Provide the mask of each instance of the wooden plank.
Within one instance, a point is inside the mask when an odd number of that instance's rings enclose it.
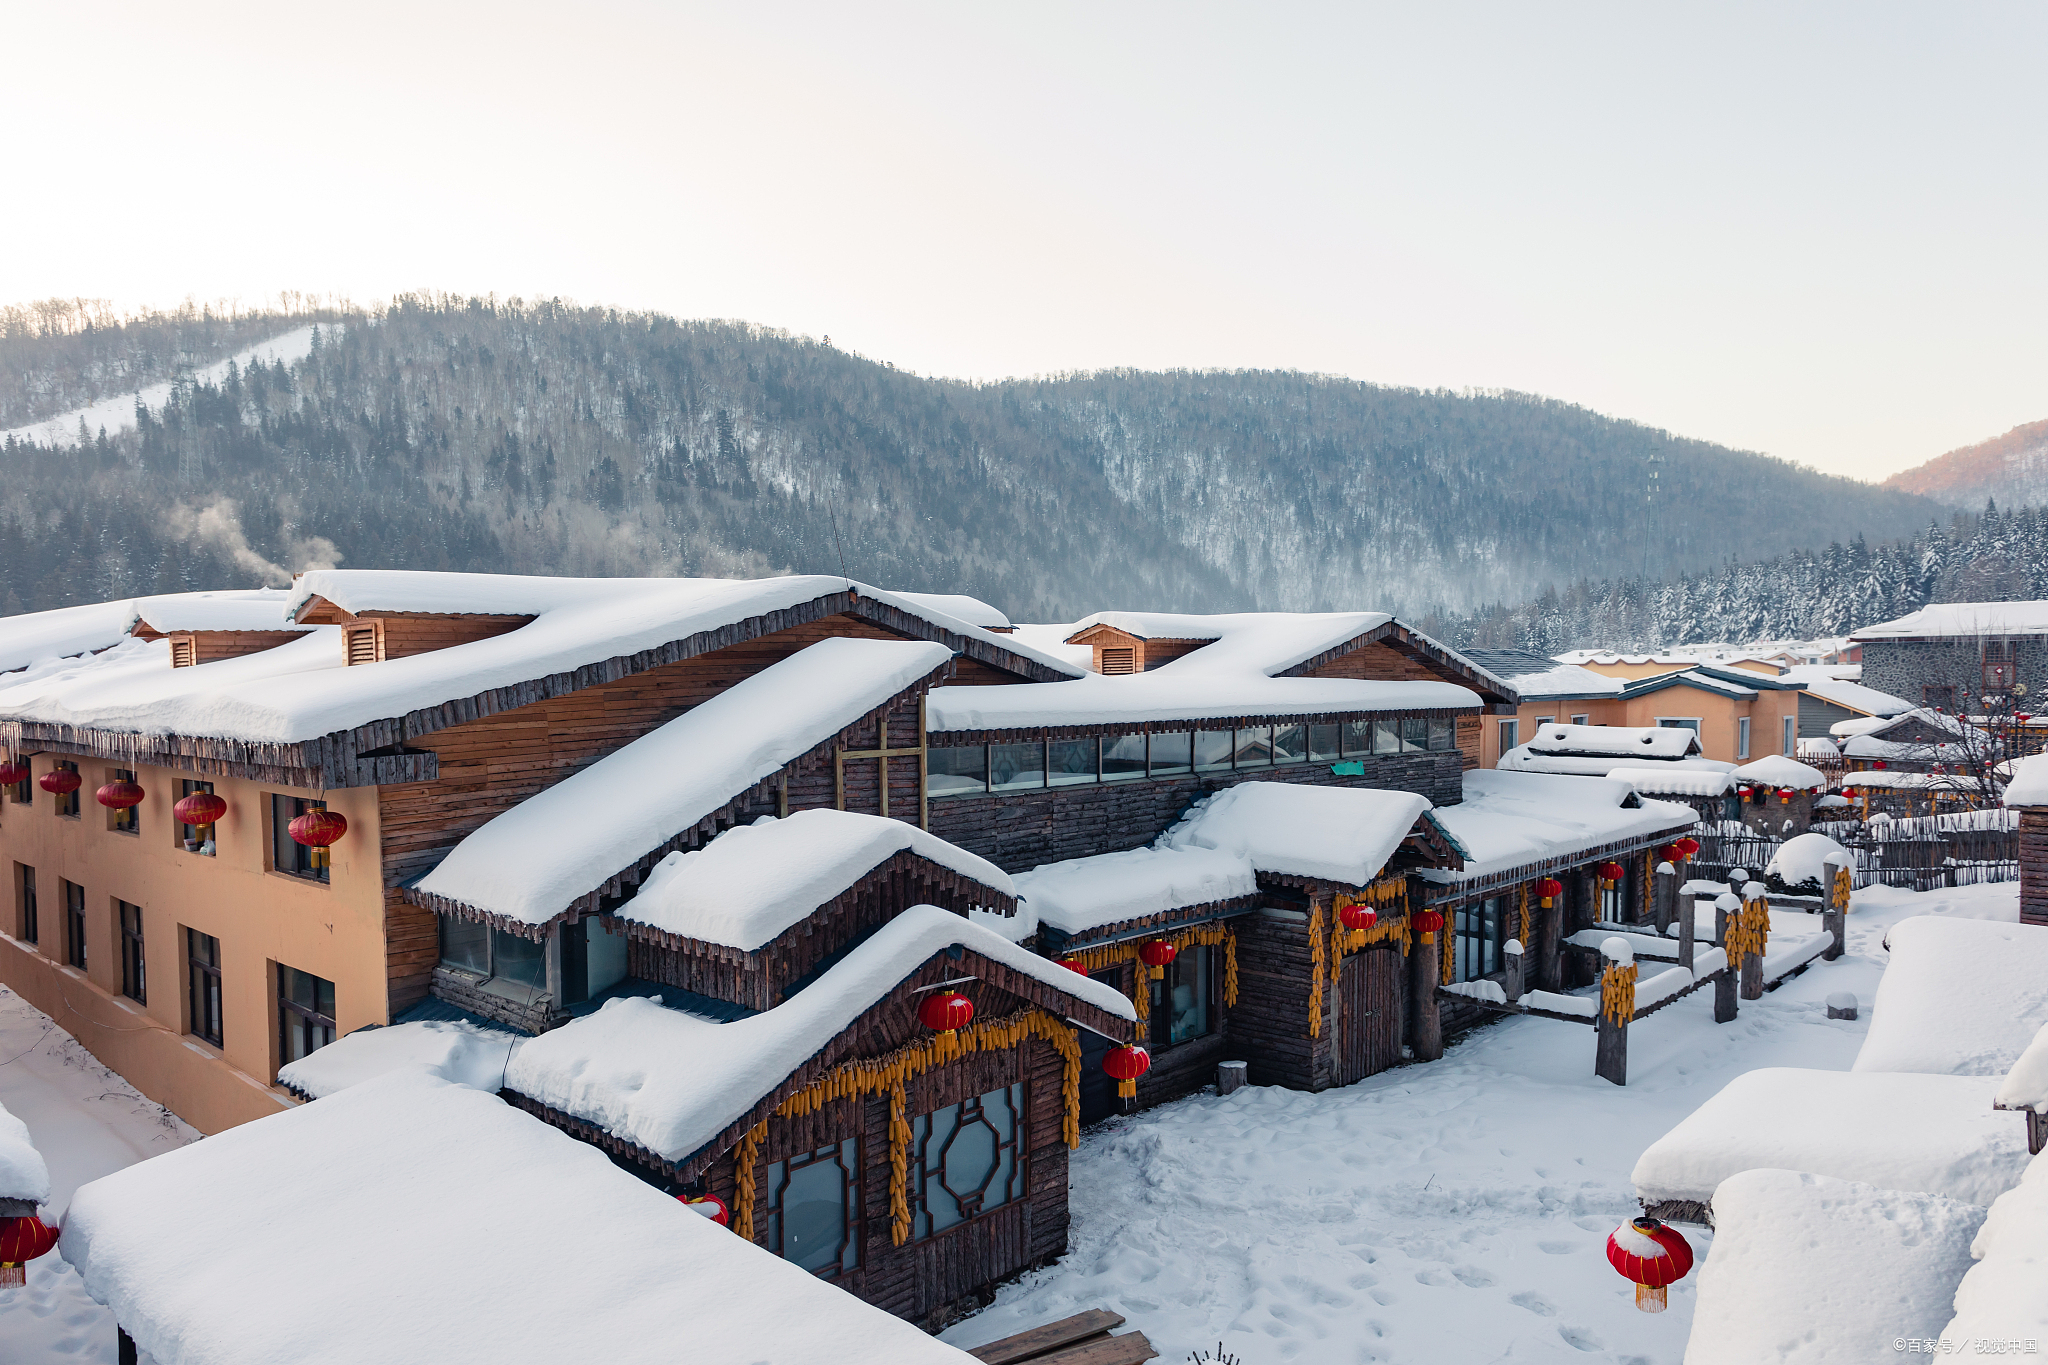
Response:
[[[1123,1316],[1104,1310],[1087,1311],[972,1349],[968,1353],[988,1365],[1008,1365],[1109,1332],[1125,1322]]]
[[[1104,1337],[1033,1358],[1028,1365],[1140,1365],[1159,1356],[1141,1331]]]

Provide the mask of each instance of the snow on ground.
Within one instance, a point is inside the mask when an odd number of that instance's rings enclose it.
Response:
[[[0,1102],[27,1126],[49,1169],[53,1198],[41,1211],[45,1222],[59,1223],[77,1186],[197,1139],[198,1133],[105,1068],[48,1017],[0,985]],[[0,1361],[25,1365],[57,1360],[116,1361],[116,1335],[112,1316],[88,1296],[78,1275],[54,1252],[29,1264],[26,1287],[0,1290]]]
[[[1672,1289],[1667,1314],[1643,1315],[1603,1254],[1607,1232],[1638,1209],[1628,1177],[1641,1151],[1737,1074],[1763,1065],[1848,1069],[1870,1020],[1828,1021],[1826,994],[1850,990],[1868,1005],[1885,962],[1884,930],[1911,913],[2016,919],[2015,882],[1926,893],[1856,892],[1848,922],[1848,953],[1743,1006],[1736,1023],[1714,1026],[1707,992],[1662,1011],[1630,1029],[1630,1085],[1619,1089],[1593,1077],[1593,1030],[1538,1018],[1509,1019],[1466,1035],[1439,1063],[1401,1068],[1319,1096],[1250,1086],[1225,1099],[1203,1094],[1089,1131],[1073,1164],[1071,1252],[1057,1264],[1002,1289],[993,1307],[947,1331],[946,1339],[972,1346],[1084,1308],[1105,1307],[1126,1315],[1171,1362],[1221,1345],[1248,1365],[1282,1362],[1603,1362],[1678,1365],[1694,1307],[1693,1276]],[[1712,1234],[1688,1227],[1684,1231],[1703,1261]]]

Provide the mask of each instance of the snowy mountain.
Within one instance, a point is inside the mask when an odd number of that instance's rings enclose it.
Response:
[[[1989,499],[2010,507],[2023,503],[2048,504],[2048,420],[2021,425],[1997,438],[1953,451],[1883,481],[1886,487],[1935,498],[1958,506],[1980,507]]]
[[[1617,572],[1671,577],[1837,538],[1898,539],[1948,509],[1917,495],[1841,479],[1521,394],[1402,390],[1298,372],[1100,372],[978,384],[922,377],[830,345],[748,326],[562,306],[416,296],[379,313],[44,319],[0,309],[0,431],[17,430],[0,517],[0,609],[47,607],[146,590],[236,585],[321,562],[586,574],[846,572],[911,590],[967,591],[1022,619],[1064,619],[1110,607],[1463,610]],[[126,410],[132,424],[87,422],[82,446],[76,409]]]

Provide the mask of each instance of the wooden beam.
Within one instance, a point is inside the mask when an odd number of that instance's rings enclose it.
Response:
[[[1012,1365],[1108,1332],[1126,1322],[1122,1315],[1098,1309],[1087,1311],[992,1342],[967,1352],[986,1365]]]

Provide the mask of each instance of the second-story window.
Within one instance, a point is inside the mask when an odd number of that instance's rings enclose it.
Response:
[[[24,864],[16,864],[20,910],[21,938],[32,944],[39,944],[39,923],[37,897],[36,873],[34,868]]]
[[[127,806],[108,810],[108,827],[110,831],[128,834],[139,833],[139,806]],[[109,782],[114,783],[135,781],[134,771],[123,769],[112,769],[109,773]]]
[[[272,842],[272,865],[274,870],[311,881],[325,883],[329,881],[329,868],[325,865],[316,865],[313,848],[298,843],[290,837],[289,829],[292,821],[303,815],[326,808],[323,801],[273,793],[271,802]]]
[[[87,945],[85,903],[85,889],[80,885],[66,880],[62,882],[65,906],[66,950],[68,964],[82,971],[87,969]]]
[[[222,1009],[222,969],[220,944],[217,938],[188,928],[188,997],[191,1034],[219,1047],[223,1046]]]
[[[280,1064],[296,1061],[333,1042],[335,1038],[335,988],[332,982],[279,963],[277,968],[280,1033]]]
[[[117,901],[121,932],[122,968],[122,993],[140,1003],[146,1003],[146,968],[142,911],[140,907],[124,901]]]
[[[80,791],[76,788],[68,792],[55,794],[55,810],[58,815],[67,818],[77,818],[80,813]],[[79,773],[77,763],[67,760],[57,760],[53,765],[53,771],[69,772],[75,776]]]
[[[213,856],[215,851],[215,827],[187,825],[181,822],[176,825],[178,839],[186,851],[199,853],[206,856]],[[179,785],[179,798],[199,793],[213,793],[213,785],[210,781],[189,779],[181,779]]]

